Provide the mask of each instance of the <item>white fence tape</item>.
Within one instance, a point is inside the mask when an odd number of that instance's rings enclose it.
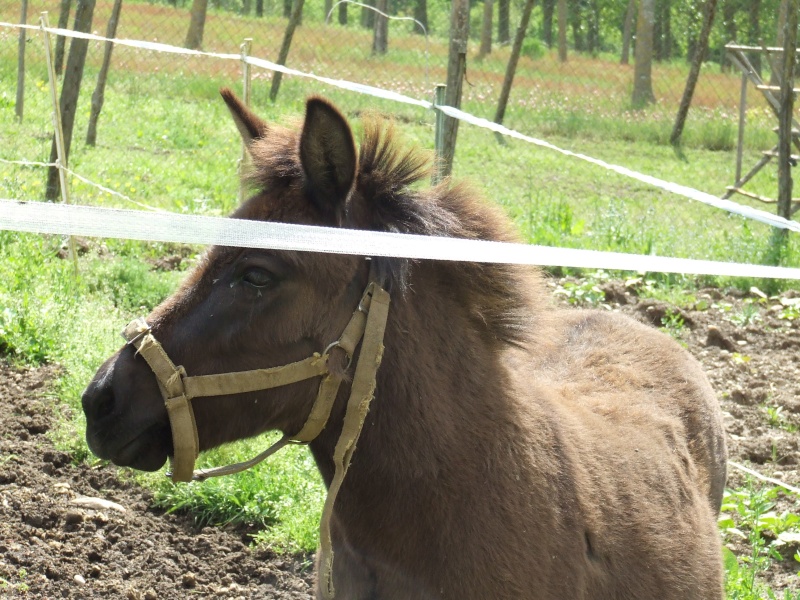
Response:
[[[800,232],[800,223],[754,208],[718,198],[710,194],[685,186],[669,182],[591,157],[560,148],[548,142],[528,136],[500,125],[449,106],[437,106],[427,101],[418,100],[402,94],[363,84],[306,73],[260,58],[244,57],[240,54],[207,52],[183,48],[156,42],[122,39],[111,39],[97,35],[56,28],[47,28],[51,34],[105,42],[109,41],[119,45],[181,55],[216,58],[226,60],[245,61],[252,65],[294,76],[312,79],[332,86],[362,94],[430,109],[438,109],[452,117],[489,130],[573,157],[666,191],[748,218],[779,228]],[[0,27],[13,27],[34,30],[42,30],[39,26],[0,22]]]
[[[36,202],[0,200],[0,229],[26,232],[197,244],[361,255],[494,263],[527,264],[597,269],[668,272],[701,275],[791,279],[800,280],[800,269],[596,251],[438,237],[319,227],[162,212],[152,212]]]

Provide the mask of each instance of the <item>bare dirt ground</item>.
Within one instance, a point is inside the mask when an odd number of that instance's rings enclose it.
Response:
[[[246,531],[194,527],[190,518],[150,509],[150,493],[117,478],[114,466],[73,465],[70,456],[55,449],[47,436],[52,424],[53,401],[42,396],[58,370],[52,366],[33,369],[14,367],[0,359],[0,597],[161,599],[190,597],[312,599],[311,557],[275,556],[268,551],[249,548]],[[775,299],[711,289],[701,291],[694,306],[681,308],[639,297],[641,282],[610,281],[595,287],[595,305],[621,311],[653,325],[671,329],[703,364],[723,406],[731,459],[750,464],[763,473],[798,486],[800,482],[800,376],[800,320],[779,319],[793,301],[792,292]],[[773,563],[764,578],[773,589],[800,588],[799,564],[790,557],[797,548],[784,548],[785,560]],[[564,298],[586,283],[572,279],[553,280],[550,285]],[[800,513],[797,497],[781,496],[777,509]],[[731,469],[729,484],[739,487],[745,482],[743,474]],[[743,549],[732,544],[730,549],[741,553]]]

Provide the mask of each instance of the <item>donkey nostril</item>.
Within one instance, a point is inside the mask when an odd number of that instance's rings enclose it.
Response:
[[[82,399],[82,406],[87,419],[101,419],[112,412],[114,404],[114,396],[112,390],[107,387],[98,387],[90,385],[83,394]]]

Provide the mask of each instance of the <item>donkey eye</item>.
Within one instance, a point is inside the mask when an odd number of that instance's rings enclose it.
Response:
[[[256,288],[263,288],[270,287],[278,282],[270,272],[260,268],[249,268],[242,276],[241,281]]]

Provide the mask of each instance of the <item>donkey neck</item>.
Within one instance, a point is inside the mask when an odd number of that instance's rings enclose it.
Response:
[[[505,353],[517,351],[476,324],[474,309],[452,293],[435,268],[417,271],[416,282],[406,293],[393,296],[384,343],[383,362],[378,372],[376,392],[354,458],[359,467],[353,470],[345,487],[354,488],[362,477],[368,486],[380,477],[384,486],[411,478],[440,478],[451,460],[457,462],[473,452],[481,452],[481,445],[513,435],[518,426],[509,378],[504,361]],[[332,476],[332,456],[344,411],[341,396],[329,428],[311,445],[326,484]]]

